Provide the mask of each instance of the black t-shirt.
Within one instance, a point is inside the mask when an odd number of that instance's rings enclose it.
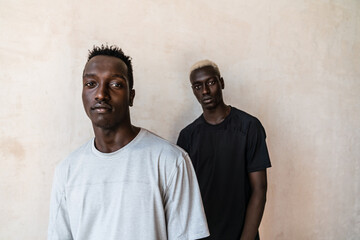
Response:
[[[240,239],[244,223],[247,205],[251,192],[248,173],[265,169],[272,166],[271,165],[265,140],[266,135],[263,127],[258,119],[242,111],[232,107],[230,113],[220,124],[214,125],[207,123],[202,115],[181,131],[177,143],[181,147],[188,152],[193,164],[198,180],[211,236],[205,239],[219,240],[236,240]]]

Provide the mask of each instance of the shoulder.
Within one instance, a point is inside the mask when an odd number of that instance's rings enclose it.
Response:
[[[233,117],[246,122],[255,122],[259,121],[256,117],[244,111],[238,109],[234,107],[231,107],[231,109]]]
[[[187,166],[191,163],[188,155],[183,149],[178,146],[147,130],[144,131],[144,135],[135,150],[138,152],[137,156],[143,156],[146,158],[152,159],[152,166],[156,166],[159,171],[159,176],[162,182],[163,182],[163,186],[169,186],[172,178],[178,171],[183,166]],[[164,187],[165,191],[166,187]]]
[[[256,117],[244,111],[238,109],[234,107],[232,107],[231,112],[232,110],[231,117],[231,124],[238,125],[236,126],[240,127],[242,132],[247,132],[251,129],[263,129],[262,125],[259,119]]]
[[[195,130],[201,125],[204,123],[202,116],[201,114],[200,116],[191,123],[184,128],[180,131],[180,135],[186,135],[190,134]]]
[[[67,175],[70,167],[72,167],[70,166],[76,164],[83,158],[87,156],[85,155],[90,153],[89,152],[91,149],[91,145],[93,141],[93,139],[91,139],[81,146],[72,152],[64,159],[57,164],[55,171],[55,173],[66,178]]]
[[[149,149],[152,153],[153,154],[158,154],[160,158],[172,159],[182,161],[182,159],[184,159],[187,154],[183,149],[176,145],[168,141],[156,134],[148,130],[144,129],[143,128],[144,134],[142,140],[139,144],[143,145],[146,149]]]

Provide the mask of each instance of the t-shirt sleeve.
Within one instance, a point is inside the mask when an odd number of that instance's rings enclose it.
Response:
[[[271,167],[271,164],[266,143],[266,134],[264,129],[262,125],[259,120],[255,119],[255,120],[251,122],[249,128],[248,132],[247,151],[246,155],[247,161],[247,171],[252,172],[259,171]]]
[[[195,173],[191,164],[191,162],[187,154],[184,154],[182,161],[181,160],[174,171],[173,171],[171,179],[165,193],[165,208],[167,224],[168,240],[190,240],[203,238],[209,236],[209,233],[198,184]]]
[[[60,164],[56,169],[53,184],[50,203],[50,213],[48,231],[48,240],[73,240],[71,232],[70,224],[67,206],[66,202],[65,187],[65,175],[63,169]]]
[[[177,145],[184,149],[187,152],[189,152],[189,142],[184,131],[185,130],[182,130],[179,135],[177,141]]]

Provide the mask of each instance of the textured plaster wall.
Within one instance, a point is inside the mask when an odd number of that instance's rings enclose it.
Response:
[[[131,111],[133,124],[147,128],[174,142],[180,129],[200,114],[201,110],[192,94],[188,80],[188,69],[193,62],[207,57],[218,63],[226,83],[224,94],[226,102],[258,117],[266,128],[268,144],[273,166],[268,172],[269,182],[268,200],[261,228],[262,239],[360,239],[360,2],[356,0],[283,0],[167,1],[161,0],[145,1],[117,0],[101,1],[39,0],[35,1],[17,0],[0,0],[0,227],[0,240],[37,240],[46,238],[50,189],[55,165],[69,153],[92,136],[92,128],[82,108],[81,97],[81,75],[88,50],[94,44],[106,43],[119,45],[133,58],[136,94],[135,104]]]

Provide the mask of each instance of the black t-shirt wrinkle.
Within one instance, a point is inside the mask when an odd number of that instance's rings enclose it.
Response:
[[[198,179],[211,236],[205,239],[227,240],[240,239],[245,217],[246,209],[250,194],[250,186],[248,176],[249,172],[262,170],[271,166],[265,140],[266,137],[264,129],[258,119],[238,109],[231,107],[230,113],[221,123],[214,125],[207,123],[202,115],[181,131],[177,144],[188,152],[193,164]]]

